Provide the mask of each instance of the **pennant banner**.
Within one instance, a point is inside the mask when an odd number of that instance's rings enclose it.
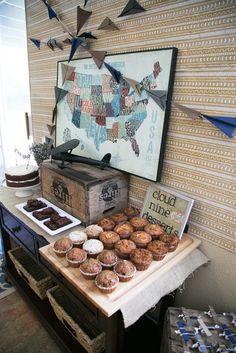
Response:
[[[68,65],[62,63],[61,65],[62,73],[62,85],[64,85],[65,81],[67,81],[70,77],[73,72],[74,72],[75,68],[75,67]]]
[[[104,64],[111,74],[115,81],[117,81],[117,83],[121,83],[120,82],[122,78],[122,74],[119,71],[115,69],[110,65],[104,62]]]
[[[118,17],[121,17],[130,15],[146,11],[138,2],[139,1],[133,0],[129,0],[127,4]]]
[[[102,22],[97,29],[100,30],[110,30],[114,31],[115,30],[119,30],[119,28],[113,23],[109,17],[106,17]]]
[[[156,103],[160,108],[164,111],[166,107],[167,93],[167,91],[157,90],[146,90],[145,88],[145,90],[148,94]]]
[[[80,6],[78,6],[77,9],[77,36],[79,32],[86,22],[91,15],[92,13],[91,11],[87,11],[80,8]]]
[[[50,136],[53,135],[54,131],[55,133],[56,125],[51,125],[47,124],[47,126]]]
[[[95,63],[99,70],[101,68],[104,62],[104,59],[107,52],[105,51],[94,51],[90,50],[87,48],[85,48],[90,54]]]
[[[35,45],[38,49],[40,49],[41,41],[37,39],[31,38],[30,39]]]
[[[136,94],[138,94],[140,97],[141,93],[141,84],[139,82],[126,77],[124,77],[125,81],[127,81],[134,90]]]
[[[73,38],[72,42],[71,49],[68,61],[68,63],[71,61],[75,53],[78,48],[83,42],[83,40],[79,38],[75,37],[76,38]]]
[[[62,89],[56,86],[54,87],[55,91],[56,103],[60,102],[63,98],[67,95],[68,91]]]

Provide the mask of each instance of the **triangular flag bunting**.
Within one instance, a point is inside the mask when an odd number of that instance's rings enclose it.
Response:
[[[107,52],[105,51],[94,51],[90,50],[87,48],[85,48],[90,54],[95,63],[98,68],[99,69],[100,69],[104,62],[104,59]]]
[[[145,90],[148,94],[163,111],[164,111],[166,107],[167,93],[167,91],[157,90],[146,90],[145,88]]]
[[[82,38],[97,39],[97,37],[93,36],[91,32],[83,32],[82,34],[77,37],[81,38],[82,36]]]
[[[55,48],[57,48],[61,50],[63,50],[63,45],[62,47],[61,43],[57,42],[56,39],[49,39],[47,43],[47,45],[50,49],[54,51]]]
[[[100,30],[110,30],[114,31],[115,30],[119,30],[119,29],[112,21],[109,17],[106,17],[102,22],[97,29]]]
[[[41,41],[37,39],[31,38],[30,39],[35,45],[38,49],[40,49]]]
[[[55,91],[56,103],[60,102],[63,98],[67,95],[68,91],[62,89],[56,86],[55,87]]]
[[[201,115],[219,129],[227,136],[230,138],[232,138],[234,133],[234,129],[236,128],[236,118],[226,117],[214,117],[203,114],[201,114]]]
[[[83,40],[79,38],[75,37],[76,38],[73,38],[72,42],[71,49],[68,61],[68,63],[71,61],[75,53],[78,48],[83,42]]]
[[[58,17],[56,13],[51,7],[52,6],[47,5],[48,9],[49,20],[50,19],[55,18],[59,21]]]
[[[127,4],[118,17],[121,17],[138,13],[146,11],[136,0],[129,0]]]
[[[85,0],[84,3],[84,7],[85,7],[88,1],[89,0]]]
[[[64,85],[65,81],[68,80],[72,73],[74,72],[75,68],[75,67],[61,63],[62,77],[62,85]]]
[[[137,93],[135,94],[141,95],[141,86],[139,82],[126,77],[124,77],[125,81],[127,81],[134,90]]]
[[[50,136],[53,135],[54,131],[55,133],[56,125],[51,125],[47,124],[47,126]]]
[[[53,110],[52,117],[52,122],[53,124],[56,120],[57,114],[57,106],[56,104]]]
[[[194,109],[178,104],[173,102],[172,104],[177,108],[182,111],[186,114],[191,118],[196,119],[200,117],[201,117],[201,113],[198,111]]]
[[[80,6],[78,6],[77,9],[77,35],[81,29],[91,15],[92,13],[91,11],[87,11],[80,8]]]
[[[120,82],[122,78],[122,74],[119,71],[115,69],[111,66],[108,64],[104,62],[104,64],[111,74],[115,81],[117,81],[117,83],[121,83]]]

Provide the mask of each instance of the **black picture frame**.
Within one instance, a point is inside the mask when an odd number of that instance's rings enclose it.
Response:
[[[69,92],[57,104],[56,141],[57,146],[71,139],[76,138],[80,140],[79,146],[73,150],[73,154],[94,159],[101,159],[108,152],[112,154],[111,167],[142,178],[153,181],[161,181],[162,170],[170,113],[170,108],[173,90],[177,53],[177,48],[172,47],[107,55],[104,61],[123,75],[120,85],[115,82],[105,65],[99,70],[91,57],[72,60],[69,64],[65,61],[58,61],[57,66],[57,87]],[[74,67],[74,71],[67,80],[63,77],[62,64]],[[152,96],[153,91],[164,92],[165,103],[163,108],[163,99],[155,101]],[[142,90],[140,95],[136,93],[129,80],[138,81]]]

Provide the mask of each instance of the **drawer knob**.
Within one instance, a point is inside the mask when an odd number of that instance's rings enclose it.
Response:
[[[15,226],[14,228],[13,226],[11,230],[15,233],[19,232],[21,230],[21,226]]]

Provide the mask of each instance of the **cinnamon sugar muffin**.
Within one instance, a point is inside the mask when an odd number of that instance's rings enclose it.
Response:
[[[101,263],[103,268],[106,269],[111,269],[116,263],[118,259],[117,256],[113,250],[107,250],[105,249],[99,254],[97,258]]]
[[[102,266],[100,262],[96,259],[92,258],[90,258],[86,260],[80,265],[80,271],[83,276],[87,279],[95,279],[95,278],[102,270]]]
[[[64,257],[68,251],[72,249],[73,245],[71,240],[67,238],[60,238],[62,239],[58,239],[54,244],[53,249],[55,253],[58,257]]]
[[[157,224],[153,224],[149,223],[145,226],[144,231],[151,235],[153,241],[154,240],[159,239],[159,236],[164,233],[164,232],[163,228],[159,225]]]
[[[135,243],[131,240],[125,239],[123,239],[116,242],[115,246],[115,250],[118,256],[122,259],[128,259],[131,252],[131,251],[135,249],[136,247]]]
[[[152,236],[144,231],[136,231],[134,232],[133,232],[130,238],[130,240],[131,240],[135,243],[137,247],[142,248],[146,248],[147,244],[151,242],[152,240]]]
[[[132,279],[134,276],[136,272],[136,268],[133,264],[133,263],[127,260],[122,260],[118,261],[114,268],[114,272],[116,273],[119,278],[120,281],[122,282],[126,282]]]
[[[101,240],[104,245],[105,249],[112,249],[114,248],[114,244],[120,239],[119,235],[117,233],[113,231],[105,231],[101,233],[100,234],[99,236],[100,242]]]
[[[115,226],[114,231],[119,235],[121,239],[129,238],[131,234],[132,234],[134,230],[132,225],[128,223],[121,223],[123,224],[119,224]]]
[[[107,294],[113,292],[116,288],[117,287],[119,282],[119,278],[113,271],[109,270],[104,270],[99,274],[97,275],[95,280],[95,284],[100,291]]]
[[[81,263],[83,263],[87,258],[87,254],[84,250],[74,247],[76,248],[73,248],[66,253],[66,259],[70,266],[73,267],[79,267]]]
[[[98,225],[103,228],[104,231],[108,231],[113,229],[115,226],[115,222],[110,218],[104,218],[98,222]]]
[[[138,208],[132,207],[129,207],[125,208],[123,212],[124,212],[124,213],[128,218],[129,219],[133,218],[134,217],[139,217],[140,213],[140,210]]]
[[[179,243],[179,238],[176,236],[172,234],[169,235],[164,233],[164,234],[161,235],[160,238],[161,241],[165,242],[168,247],[168,252],[172,252],[175,251]]]
[[[130,223],[134,228],[135,232],[137,230],[143,230],[144,228],[148,223],[148,221],[144,218],[138,217],[134,217],[130,219]]]
[[[130,258],[133,263],[138,271],[143,271],[147,269],[150,265],[153,259],[152,253],[149,250],[145,249],[135,249],[131,251]]]
[[[163,260],[166,255],[168,251],[168,246],[163,242],[159,240],[155,240],[148,244],[147,249],[152,253],[153,257],[154,260],[159,261]]]
[[[113,215],[112,214],[111,219],[117,224],[119,224],[127,221],[128,219],[128,217],[123,213],[117,213]]]
[[[103,230],[103,228],[97,225],[93,224],[85,228],[85,230],[84,230],[87,235],[88,238],[91,239],[98,239],[99,235]]]

